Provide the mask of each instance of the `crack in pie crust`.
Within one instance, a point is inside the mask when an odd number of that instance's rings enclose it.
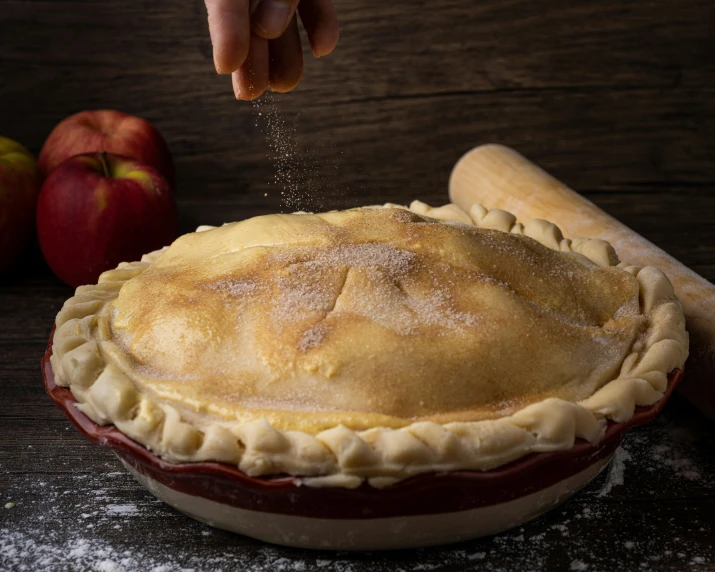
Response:
[[[287,473],[312,486],[356,487],[365,480],[377,488],[425,471],[490,470],[529,453],[569,449],[577,438],[599,442],[608,420],[628,421],[636,406],[653,404],[663,396],[669,372],[684,366],[688,341],[682,309],[666,276],[655,268],[624,265],[608,243],[594,239],[565,240],[556,226],[540,219],[518,224],[512,214],[475,205],[468,214],[451,204],[436,209],[415,200],[409,208],[391,205],[317,214],[267,215],[183,236],[166,248],[102,274],[97,285],[79,287],[57,316],[51,363],[57,384],[71,389],[81,411],[100,425],[110,424],[170,462],[218,461],[233,464],[250,476]]]

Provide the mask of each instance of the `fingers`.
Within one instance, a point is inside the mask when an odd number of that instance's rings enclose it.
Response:
[[[268,86],[276,92],[290,91],[300,82],[303,70],[303,59],[300,38],[297,25],[296,10],[300,10],[300,16],[306,29],[313,53],[317,57],[329,54],[338,42],[339,28],[336,14],[331,0],[302,0],[299,7],[299,0],[205,0],[208,13],[209,28],[214,50],[214,61],[218,73],[231,73],[235,94],[238,99],[251,100],[261,95]]]
[[[206,7],[208,12],[208,18],[210,35],[213,46],[214,61],[217,72],[221,74],[231,73],[238,69],[244,62],[248,53],[250,38],[249,7],[249,0],[205,0]]]
[[[253,32],[266,39],[275,39],[282,35],[288,27],[295,13],[299,0],[258,0],[252,8],[251,19]]]
[[[248,57],[240,68],[233,74],[232,79],[234,91],[237,99],[250,101],[257,98],[269,87],[269,52],[268,41],[252,33],[250,40],[250,48]]]
[[[303,58],[300,38],[297,25],[297,18],[294,16],[283,35],[269,42],[269,54],[270,58],[269,73],[270,86],[273,91],[280,92],[286,92],[292,90],[300,81],[303,71]]]
[[[269,41],[255,34],[251,35],[249,55],[239,70],[233,74],[233,86],[237,99],[244,100],[252,100],[258,97],[270,86],[273,91],[280,92],[290,91],[298,84],[302,76],[303,68],[303,62],[301,44],[297,24],[297,18],[294,16],[287,28],[279,38]]]
[[[337,43],[339,35],[339,24],[332,0],[301,0],[298,9],[302,23],[307,33],[313,54],[317,57],[321,57],[327,55],[332,52]]]

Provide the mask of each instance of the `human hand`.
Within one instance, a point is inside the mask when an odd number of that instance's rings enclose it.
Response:
[[[268,87],[275,92],[286,92],[291,90],[299,83],[303,70],[302,48],[297,23],[297,12],[307,33],[313,54],[318,58],[332,52],[338,40],[339,28],[336,14],[331,0],[205,0],[216,69],[219,74],[232,74],[233,86],[237,99],[252,100],[260,96]]]

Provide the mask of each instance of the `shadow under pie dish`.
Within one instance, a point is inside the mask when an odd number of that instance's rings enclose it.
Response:
[[[565,240],[553,224],[537,220],[521,225],[507,213],[475,206],[468,215],[452,205],[435,210],[417,201],[408,209],[391,205],[319,214],[270,215],[182,236],[172,246],[103,274],[98,285],[80,287],[59,313],[44,369],[49,392],[89,438],[111,445],[140,482],[160,498],[198,519],[268,541],[297,546],[347,549],[396,548],[450,542],[498,532],[544,512],[586,484],[605,466],[627,426],[647,420],[663,405],[688,356],[683,313],[667,278],[659,270],[620,264],[612,248],[601,240]]]

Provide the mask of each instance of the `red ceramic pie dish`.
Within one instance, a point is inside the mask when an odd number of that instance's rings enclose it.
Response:
[[[186,514],[209,524],[274,543],[307,548],[354,549],[389,549],[444,544],[496,533],[521,524],[551,509],[585,486],[606,467],[628,428],[649,422],[662,408],[684,373],[680,370],[671,371],[664,397],[650,407],[637,407],[632,419],[622,423],[609,422],[604,438],[595,445],[579,439],[570,450],[530,454],[502,467],[487,471],[458,471],[446,473],[425,473],[379,489],[366,484],[354,489],[304,486],[298,478],[286,475],[250,477],[234,466],[211,462],[173,464],[163,460],[110,425],[99,426],[77,409],[75,399],[70,390],[56,385],[50,363],[52,336],[42,362],[42,372],[46,390],[55,403],[83,435],[93,442],[110,447],[136,479],[153,494]]]

